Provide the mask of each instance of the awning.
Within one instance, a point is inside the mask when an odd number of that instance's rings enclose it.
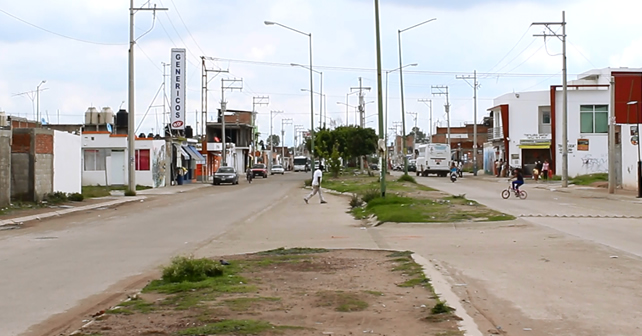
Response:
[[[551,147],[551,143],[549,142],[550,143],[545,143],[527,144],[521,144],[520,143],[519,148],[524,149],[548,149]]]
[[[189,152],[192,157],[192,159],[196,161],[197,164],[204,164],[206,160],[205,159],[202,155],[195,147],[191,146],[186,146],[185,149]]]
[[[182,146],[175,144],[175,147],[177,151],[177,154],[180,154],[184,160],[185,159],[190,160],[190,156],[185,150]]]

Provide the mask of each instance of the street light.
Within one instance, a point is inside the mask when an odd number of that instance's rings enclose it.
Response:
[[[638,109],[638,101],[631,101],[626,104],[630,105],[634,105],[636,108],[637,133],[637,142],[636,140],[637,146],[638,158],[637,169],[638,189],[638,193],[637,198],[642,198],[642,163],[640,149],[640,121],[641,117],[640,112],[642,109]],[[613,172],[608,172],[611,173]]]
[[[389,70],[385,71],[386,75],[386,91],[385,112],[385,119],[384,123],[386,127],[387,126],[388,114],[388,75],[391,73],[399,70],[406,67],[413,66],[413,67],[418,65],[417,63],[413,63],[391,70]],[[388,154],[387,147],[388,139],[388,135],[386,132],[384,141],[386,144],[386,150],[385,155],[386,163],[387,165]]]
[[[320,110],[319,123],[319,128],[321,128],[325,122],[325,119],[328,117],[323,115],[322,110]],[[326,95],[321,92],[322,93],[316,92],[312,92],[320,96],[320,101],[325,101],[326,97]],[[311,91],[308,89],[301,89],[301,91],[307,92]],[[324,107],[322,106],[320,106],[321,109]]]
[[[311,151],[311,162],[312,168],[316,167],[315,166],[314,149],[314,114],[313,107],[314,103],[313,82],[313,73],[312,50],[312,34],[303,32],[281,24],[276,22],[268,21],[264,21],[264,25],[276,25],[303,35],[308,36],[309,40],[309,56],[310,62],[309,66],[310,74],[310,110],[311,123],[310,129]],[[312,169],[312,176],[314,173],[314,169]]]
[[[406,142],[405,119],[404,94],[403,85],[403,71],[402,58],[401,37],[401,33],[422,25],[430,22],[436,20],[436,18],[433,18],[410,27],[402,30],[398,30],[398,36],[399,58],[400,86],[401,96],[401,109],[402,117],[403,139],[403,144],[402,144],[404,159],[404,174],[407,175],[408,173],[408,163],[406,155]]]
[[[324,97],[323,92],[323,72],[319,71],[317,71],[306,66],[294,63],[289,64],[294,67],[301,67],[312,71],[313,72],[320,74],[320,97]],[[322,114],[323,110],[323,107],[325,103],[321,99],[320,104],[320,128],[321,126],[322,120],[325,121],[325,117],[324,119]]]
[[[36,122],[41,122],[40,113],[40,96],[39,94],[40,90],[40,86],[46,83],[46,80],[42,80],[38,86],[37,84],[37,91],[36,89],[37,99],[37,115]]]

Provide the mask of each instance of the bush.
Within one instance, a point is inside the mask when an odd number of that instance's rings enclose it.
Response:
[[[369,189],[364,192],[361,198],[362,198],[363,202],[368,203],[373,200],[381,197],[381,191],[378,189]]]
[[[431,310],[431,313],[436,315],[437,314],[449,313],[454,309],[447,305],[445,301],[438,301],[435,305]]]
[[[55,192],[46,195],[46,201],[51,204],[57,204],[67,202],[68,200],[67,194],[63,192]]]
[[[350,203],[351,208],[354,208],[352,209],[359,207],[363,205],[363,201],[361,200],[357,194],[352,194],[352,195],[349,205]]]
[[[205,280],[209,277],[223,276],[223,267],[214,261],[206,258],[196,259],[184,257],[174,257],[171,264],[163,269],[162,280],[166,283],[197,282]]]
[[[405,174],[401,176],[400,176],[397,181],[400,182],[404,182],[417,183],[415,179],[412,176]]]
[[[307,187],[311,186],[312,182],[312,181],[311,177],[310,179],[306,179],[304,182],[304,186]]]
[[[124,195],[129,197],[130,196],[136,196],[136,191],[134,190],[127,189],[124,193]]]
[[[72,193],[68,195],[68,199],[71,201],[78,202],[80,202],[84,200],[84,196],[80,193]]]

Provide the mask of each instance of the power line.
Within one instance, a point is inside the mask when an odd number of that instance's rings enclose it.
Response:
[[[490,68],[488,72],[490,72],[495,69],[496,65],[497,66],[515,49],[523,39],[529,31],[530,30],[530,26],[529,26],[514,46],[509,50],[507,54],[503,57],[491,68]]]
[[[0,12],[21,22],[38,29],[51,34],[61,37],[79,42],[100,45],[119,46],[128,45],[125,43],[112,43],[98,42],[80,39],[52,31],[29,22],[7,12],[1,9],[0,8]]]
[[[173,0],[170,0],[175,9],[176,12],[183,25],[190,36],[198,48],[202,53],[204,55],[206,54],[202,48],[200,46],[185,23],[176,5]],[[161,3],[162,6],[162,1],[159,0]]]

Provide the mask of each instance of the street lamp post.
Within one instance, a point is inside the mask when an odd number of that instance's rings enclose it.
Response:
[[[320,76],[320,119],[319,124],[320,122],[320,128],[322,125],[322,121],[326,120],[322,114],[323,112],[323,107],[324,103],[322,97],[324,97],[323,92],[323,72],[314,70],[306,66],[300,64],[292,63],[289,65],[297,67],[296,66],[304,68],[310,70],[315,73],[318,73]]]
[[[322,128],[323,126],[323,122],[325,121],[325,117],[322,115],[322,111],[320,111],[319,122],[319,128]],[[326,95],[322,93],[316,92],[312,92],[315,94],[319,95],[321,101],[325,100]],[[301,91],[305,92],[309,91],[309,89],[301,89]]]
[[[37,97],[37,109],[36,122],[41,122],[40,111],[40,93],[39,95],[40,90],[40,86],[46,83],[46,80],[44,80],[40,82],[40,83],[37,87],[36,93]]]
[[[638,109],[638,101],[632,101],[627,103],[629,105],[634,105],[636,108],[637,133],[637,152],[638,156],[637,169],[638,191],[637,198],[642,198],[642,162],[640,148],[640,120],[642,116],[641,113],[642,109]],[[613,172],[608,172],[611,173]]]
[[[311,156],[312,176],[314,173],[315,162],[314,153],[314,114],[313,107],[314,103],[313,82],[312,42],[312,34],[303,32],[281,24],[276,22],[268,21],[264,21],[264,25],[276,25],[303,35],[308,36],[309,40],[309,56],[310,88],[310,116],[311,120],[310,127],[311,152]]]
[[[403,144],[402,144],[404,159],[404,174],[407,175],[408,173],[408,161],[406,155],[406,140],[405,117],[404,97],[403,80],[403,71],[402,58],[401,37],[401,33],[422,25],[430,22],[436,20],[436,18],[433,18],[410,27],[402,30],[398,30],[398,36],[399,58],[400,86],[401,98],[401,111],[402,117],[403,139]]]
[[[419,65],[416,63],[412,63],[399,68],[394,69],[385,71],[386,75],[385,86],[386,86],[385,111],[384,123],[387,128],[388,114],[388,78],[390,73],[394,72],[406,67],[413,66],[413,67]],[[386,163],[387,164],[388,155],[387,146],[388,138],[388,134],[387,131],[384,137],[384,140],[386,144],[386,151],[385,155]]]

